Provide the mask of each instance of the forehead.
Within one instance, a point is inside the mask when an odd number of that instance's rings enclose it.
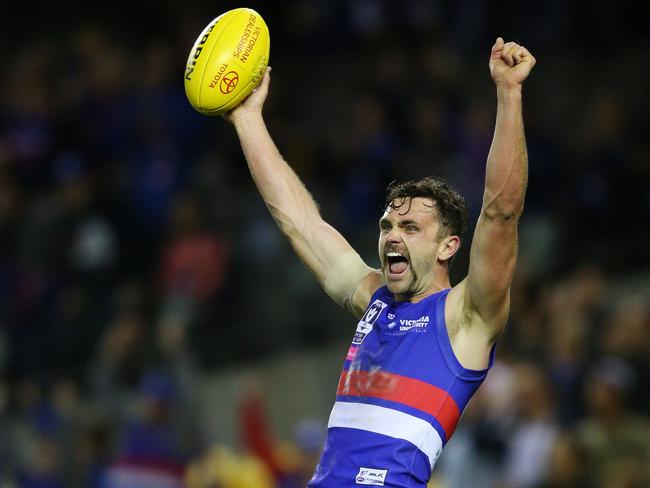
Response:
[[[393,203],[396,208],[392,206],[388,206],[380,220],[407,220],[421,221],[429,219],[436,219],[437,215],[436,210],[435,203],[431,198],[421,197],[410,198],[410,197],[396,199]]]

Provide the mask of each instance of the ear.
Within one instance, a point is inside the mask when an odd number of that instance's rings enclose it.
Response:
[[[443,238],[438,247],[437,259],[442,262],[449,261],[456,253],[460,249],[461,241],[459,236],[452,235],[447,237]]]

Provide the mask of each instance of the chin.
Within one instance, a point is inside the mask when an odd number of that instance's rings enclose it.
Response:
[[[401,281],[387,281],[386,284],[388,290],[394,295],[405,295],[409,293],[409,287],[407,282]]]

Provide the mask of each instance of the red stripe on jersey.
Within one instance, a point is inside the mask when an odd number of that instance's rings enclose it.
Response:
[[[342,371],[336,395],[363,397],[371,397],[396,402],[417,409],[434,417],[444,429],[447,441],[451,437],[459,420],[461,412],[451,395],[444,390],[420,380],[385,372],[349,371]]]
[[[347,360],[354,360],[356,356],[358,348],[358,346],[351,346],[349,349],[346,359]]]

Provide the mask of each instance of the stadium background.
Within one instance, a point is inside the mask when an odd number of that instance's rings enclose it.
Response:
[[[41,2],[4,6],[1,24],[0,132],[0,487],[117,487],[176,486],[184,470],[188,487],[299,486],[313,467],[354,321],[329,301],[277,231],[250,180],[233,129],[222,120],[200,117],[185,102],[182,79],[185,60],[196,35],[214,17],[239,2],[102,3],[72,7]],[[447,487],[650,486],[650,299],[650,154],[647,130],[650,43],[646,20],[624,2],[310,0],[245,3],[261,12],[271,30],[272,83],[265,113],[272,136],[321,206],[324,217],[342,232],[371,264],[376,265],[376,234],[384,187],[392,180],[435,174],[448,178],[468,198],[474,223],[480,206],[485,160],[492,133],[496,98],[486,63],[495,36],[521,41],[539,60],[524,90],[530,177],[510,324],[498,347],[498,361],[441,458],[433,485]],[[451,274],[454,283],[465,273],[472,228]]]

